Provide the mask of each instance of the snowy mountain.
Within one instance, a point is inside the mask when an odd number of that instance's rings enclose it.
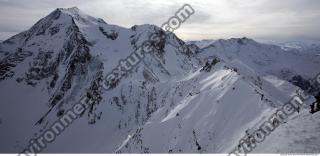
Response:
[[[84,97],[92,101],[88,109],[83,112],[80,118],[67,127],[53,142],[47,142],[46,148],[35,152],[63,153],[181,153],[226,153],[232,150],[246,131],[274,113],[276,109],[288,101],[299,88],[288,81],[299,75],[304,79],[310,79],[318,72],[319,60],[312,54],[300,53],[296,51],[286,51],[277,46],[261,44],[249,39],[218,40],[207,44],[205,48],[199,47],[194,43],[187,44],[172,33],[168,33],[153,25],[137,25],[130,28],[125,28],[106,23],[104,20],[87,15],[76,8],[68,9],[57,9],[39,21],[28,30],[14,36],[0,44],[0,82],[1,114],[0,152],[21,152],[27,148],[32,138],[36,139],[71,108]],[[166,37],[152,44],[153,51],[149,53],[108,91],[102,88],[103,79],[124,59],[139,48],[153,34]],[[308,109],[302,111],[308,115]],[[305,89],[311,93],[316,91]],[[282,135],[281,130],[277,134]],[[307,119],[297,117],[301,120]]]
[[[301,41],[294,41],[284,42],[266,41],[260,41],[267,44],[271,44],[280,46],[282,49],[287,50],[298,50],[302,52],[320,53],[319,52],[320,45],[319,41],[315,40],[305,40]]]
[[[191,45],[195,45],[200,48],[204,48],[215,42],[215,40],[202,40],[200,41],[187,41],[186,44]]]
[[[312,50],[307,51],[305,50],[302,51],[294,49],[290,50],[286,49],[285,51],[283,48],[276,45],[272,45],[259,43],[251,39],[245,38],[235,38],[227,40],[218,40],[205,48],[203,48],[201,54],[198,55],[202,58],[210,56],[216,56],[225,60],[228,60],[232,65],[234,67],[243,66],[240,64],[244,64],[249,67],[262,76],[266,76],[270,75],[278,77],[278,78],[292,82],[298,79],[302,79],[298,81],[309,81],[313,84],[311,84],[307,87],[317,87],[308,91],[316,95],[319,93],[319,88],[320,86],[316,83],[311,82],[316,76],[320,71],[320,70],[316,69],[320,66],[320,58],[318,54]],[[303,82],[298,82],[294,85],[297,85],[305,90],[305,84],[297,84]]]

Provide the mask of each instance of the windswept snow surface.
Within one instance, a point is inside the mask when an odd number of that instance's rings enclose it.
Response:
[[[229,61],[238,60],[242,62],[253,69],[258,73],[264,75],[275,75],[281,78],[287,78],[291,76],[297,74],[305,77],[314,78],[320,71],[316,69],[320,66],[320,60],[314,52],[300,52],[295,50],[289,51],[284,50],[280,47],[276,45],[261,44],[251,39],[245,38],[234,38],[227,40],[218,40],[212,44],[204,48],[200,55],[201,57],[205,57],[215,55]]]
[[[205,48],[194,45],[190,46],[173,34],[168,34],[155,25],[139,25],[127,28],[109,24],[102,20],[86,14],[75,8],[68,9],[57,9],[26,31],[16,35],[0,44],[0,97],[1,101],[0,118],[0,153],[17,153],[27,148],[31,138],[37,138],[84,96],[94,101],[81,117],[70,125],[41,151],[51,153],[197,153],[226,153],[232,150],[246,131],[260,124],[293,96],[299,87],[287,82],[293,75],[298,74],[311,79],[318,71],[319,61],[313,53],[301,53],[297,51],[287,51],[278,46],[261,44],[247,38],[241,39],[219,40],[201,45]],[[282,127],[271,135],[255,152],[318,152],[317,124],[306,111],[288,123],[290,134]],[[143,43],[151,33],[166,34],[166,38],[153,45],[154,51],[145,55],[144,59],[109,90],[102,89],[103,78],[116,67],[121,59],[125,59]],[[317,121],[318,115],[312,116]],[[212,60],[218,60],[214,64]]]
[[[305,110],[299,115],[285,124],[280,126],[276,131],[268,136],[264,142],[257,146],[253,153],[319,153],[320,151],[319,146],[320,142],[319,138],[320,132],[320,113],[315,114],[311,114]]]

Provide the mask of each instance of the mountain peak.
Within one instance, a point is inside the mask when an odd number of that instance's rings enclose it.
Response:
[[[70,8],[58,8],[58,10],[64,13],[73,14],[79,14],[80,13],[80,9],[76,7],[72,7]]]
[[[75,20],[79,22],[86,23],[91,22],[96,23],[94,22],[106,23],[103,20],[95,18],[87,14],[79,9],[80,8],[74,7],[70,7],[72,8],[59,8],[57,9],[60,13],[70,16]]]

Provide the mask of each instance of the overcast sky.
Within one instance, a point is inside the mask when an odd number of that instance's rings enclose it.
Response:
[[[52,12],[56,8],[66,8],[76,6],[84,12],[90,15],[104,19],[108,23],[129,27],[136,24],[154,24],[159,26],[175,13],[183,4],[188,3],[196,10],[194,15],[176,31],[177,35],[183,39],[188,40],[213,39],[237,37],[247,37],[257,39],[267,39],[274,40],[283,39],[287,40],[308,39],[320,39],[320,0],[0,0],[0,40],[4,40],[13,35],[28,29],[41,18]]]

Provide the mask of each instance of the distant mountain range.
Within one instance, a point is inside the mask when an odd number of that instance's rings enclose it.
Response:
[[[290,99],[300,87],[313,96],[319,95],[319,85],[312,80],[320,71],[319,43],[309,46],[294,44],[279,45],[263,44],[247,38],[234,38],[226,40],[184,41],[154,25],[137,25],[127,28],[109,24],[100,18],[95,18],[82,12],[78,8],[54,9],[54,11],[39,21],[28,30],[18,34],[0,43],[0,97],[1,101],[0,112],[1,117],[0,153],[20,152],[28,147],[29,139],[38,137],[44,132],[57,120],[85,96],[93,102],[88,109],[83,112],[81,116],[41,152],[58,153],[228,153],[235,147],[248,129],[252,129]],[[320,114],[312,115],[314,122],[310,121],[309,109],[302,109],[300,114],[289,120],[286,126],[282,126],[266,139],[254,152],[263,153],[277,152],[286,153],[294,151],[299,153],[320,152],[319,143],[319,131],[312,129],[319,129]],[[118,63],[140,47],[151,34],[166,34],[166,37],[159,42],[152,44],[154,51],[145,55],[143,60],[109,90],[103,90],[102,85],[105,76],[117,67]]]

